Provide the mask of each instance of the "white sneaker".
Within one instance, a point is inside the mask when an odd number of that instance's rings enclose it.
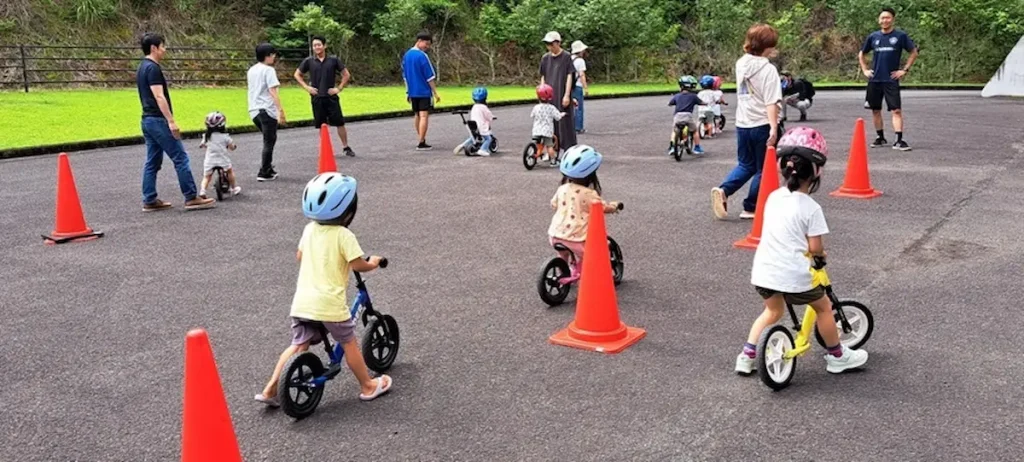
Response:
[[[744,210],[740,213],[739,218],[744,219],[754,219],[756,215],[755,214],[754,212],[749,212]]]
[[[481,150],[477,152],[477,155],[482,156],[491,156],[492,153],[488,151],[484,150]]]
[[[231,191],[232,195],[235,196],[239,195],[242,189],[240,186],[237,186],[231,189]]]
[[[540,161],[545,162],[550,160],[549,155],[545,153],[541,156]]]
[[[837,374],[847,370],[857,368],[864,365],[868,358],[868,353],[863,350],[853,350],[843,345],[842,348],[842,355],[839,359],[829,354],[824,355],[827,365],[826,370],[830,373]]]
[[[722,188],[716,187],[712,189],[712,204],[713,212],[716,218],[721,220],[727,218],[727,197]]]
[[[463,145],[459,145],[453,149],[454,156],[455,155],[461,155],[463,151],[464,147]]]
[[[735,372],[741,375],[748,375],[752,374],[755,369],[755,358],[749,358],[746,354],[741,352],[736,359]]]

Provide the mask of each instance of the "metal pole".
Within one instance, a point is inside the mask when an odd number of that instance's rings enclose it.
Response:
[[[24,89],[27,94],[29,91],[29,82],[27,72],[27,63],[25,49],[24,45],[19,45],[20,52],[23,72],[23,77]]]

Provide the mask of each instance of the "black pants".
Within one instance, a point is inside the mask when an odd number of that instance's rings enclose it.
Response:
[[[260,110],[257,116],[253,118],[253,122],[262,133],[263,137],[262,163],[258,175],[265,176],[269,176],[272,171],[273,152],[277,139],[278,121],[272,117],[264,110]]]

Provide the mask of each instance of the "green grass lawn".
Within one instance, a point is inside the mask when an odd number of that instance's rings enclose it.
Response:
[[[15,92],[0,92],[0,150],[76,142],[140,136],[140,105],[136,89],[86,90]],[[203,88],[171,88],[171,96],[177,122],[183,131],[202,130],[205,116],[210,111],[218,110],[226,114],[229,128],[252,125],[247,113],[246,90],[242,88],[207,89]],[[347,116],[353,116],[409,110],[403,86],[388,87],[349,87],[342,94],[343,110]],[[283,104],[289,121],[310,120],[312,116],[308,95],[298,87],[289,86],[282,89]],[[591,95],[642,93],[672,91],[678,88],[673,84],[611,84],[591,86]],[[514,101],[534,98],[534,87],[489,87],[489,102]],[[471,87],[442,87],[440,108],[471,104]],[[827,88],[829,84],[816,84],[816,88]]]

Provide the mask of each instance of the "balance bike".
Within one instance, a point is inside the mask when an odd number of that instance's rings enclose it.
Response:
[[[216,192],[217,201],[222,201],[224,196],[230,194],[230,185],[227,173],[222,167],[213,167],[212,171],[213,181],[213,188]]]
[[[523,151],[523,162],[526,169],[531,171],[536,165],[539,158],[543,156],[544,151],[544,147],[540,139],[542,137],[533,137],[531,143],[526,145]],[[559,141],[557,135],[553,135],[553,143],[554,145],[553,150],[557,158],[552,160],[553,165],[557,163],[559,150]]]
[[[679,124],[675,124],[675,139],[672,144],[672,155],[677,162],[681,161],[684,150],[687,155],[693,155],[694,143],[693,134],[689,130],[688,123],[683,123]],[[679,140],[683,140],[681,144]]]
[[[581,276],[582,263],[577,257],[573,251],[560,243],[555,243],[553,249],[560,254],[552,258],[543,265],[542,270],[537,282],[537,288],[541,299],[550,306],[557,306],[564,302],[572,286]],[[609,251],[614,283],[617,287],[623,279],[624,269],[623,255],[620,247],[614,239],[608,236]],[[561,256],[562,251],[570,255],[570,261],[566,262]],[[570,268],[577,268],[576,274],[572,277]],[[616,211],[621,211],[624,205],[620,202]]]
[[[483,144],[483,136],[480,134],[477,122],[466,118],[470,111],[462,110],[454,110],[453,114],[459,115],[464,125],[466,126],[470,136],[473,140],[473,144],[468,150],[464,148],[462,151],[466,156],[473,156],[480,150]],[[492,135],[491,153],[497,153],[498,147],[498,138]],[[492,119],[497,120],[497,116]]]

